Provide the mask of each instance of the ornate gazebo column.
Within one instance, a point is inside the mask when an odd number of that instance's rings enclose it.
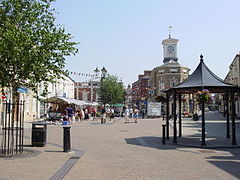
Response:
[[[226,138],[230,138],[230,128],[229,113],[229,94],[227,93],[225,97],[226,99],[226,115],[225,113],[226,117]]]
[[[203,101],[201,105],[202,105],[202,143],[201,144],[202,146],[206,146],[205,137],[206,139],[205,130],[205,102]]]
[[[177,100],[176,96],[176,92],[174,89],[173,98],[173,112],[174,120],[173,135],[173,143],[177,143],[177,120],[176,107],[177,109],[176,104],[176,100]]]
[[[181,101],[181,94],[180,92],[178,97],[179,99],[178,103],[179,101],[179,112],[178,110],[179,114],[179,137],[182,137],[182,114]]]
[[[169,94],[167,91],[166,98],[166,139],[169,139]]]
[[[234,92],[231,92],[231,107],[232,111],[231,115],[232,123],[232,145],[237,145],[236,140],[236,134],[235,119],[236,114],[235,111],[235,103],[234,96]]]

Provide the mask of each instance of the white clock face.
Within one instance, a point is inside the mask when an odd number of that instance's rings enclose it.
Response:
[[[173,53],[174,49],[174,47],[172,46],[168,46],[167,49],[169,53]]]

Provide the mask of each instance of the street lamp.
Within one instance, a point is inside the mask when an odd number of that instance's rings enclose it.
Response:
[[[96,67],[95,71],[94,69],[95,75],[97,77],[99,72],[101,71]]]
[[[107,71],[104,66],[101,70],[102,75],[100,76],[103,78],[105,78],[107,74]]]
[[[101,84],[104,77],[105,78],[107,74],[107,71],[105,67],[103,65],[103,67],[100,71],[97,66],[96,69],[94,71],[95,75],[95,79],[101,78],[100,79]],[[94,95],[93,88],[93,83],[92,80],[90,86],[91,84],[91,101],[93,101],[93,93]],[[99,73],[101,70],[101,75],[99,78]],[[97,93],[96,95],[96,100],[97,98]]]

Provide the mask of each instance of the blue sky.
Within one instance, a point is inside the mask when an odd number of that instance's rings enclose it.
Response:
[[[123,80],[124,84],[130,84],[137,80],[138,74],[142,74],[144,70],[151,70],[155,67],[163,64],[163,49],[161,44],[162,40],[168,38],[168,26],[173,25],[172,36],[174,38],[179,39],[178,48],[178,55],[179,63],[188,67],[193,71],[197,66],[199,62],[199,57],[202,52],[205,63],[213,72],[221,78],[225,78],[230,64],[235,56],[240,50],[240,25],[239,21],[240,17],[240,0],[234,0],[155,0],[57,0],[53,5],[58,12],[57,17],[57,23],[64,25],[65,29],[73,35],[75,41],[80,42],[78,46],[80,52],[75,56],[71,57],[67,57],[67,64],[66,68],[70,71],[91,74],[96,67],[101,68],[104,66],[110,74],[116,75]],[[84,81],[90,79],[87,77],[72,75],[71,77],[76,81]]]

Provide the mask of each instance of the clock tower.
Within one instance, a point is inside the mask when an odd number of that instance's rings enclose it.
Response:
[[[166,63],[170,61],[171,60],[175,61],[176,62],[178,61],[177,54],[177,45],[178,39],[171,38],[170,34],[169,37],[169,38],[162,41],[162,43],[164,51],[164,58],[163,62]]]

